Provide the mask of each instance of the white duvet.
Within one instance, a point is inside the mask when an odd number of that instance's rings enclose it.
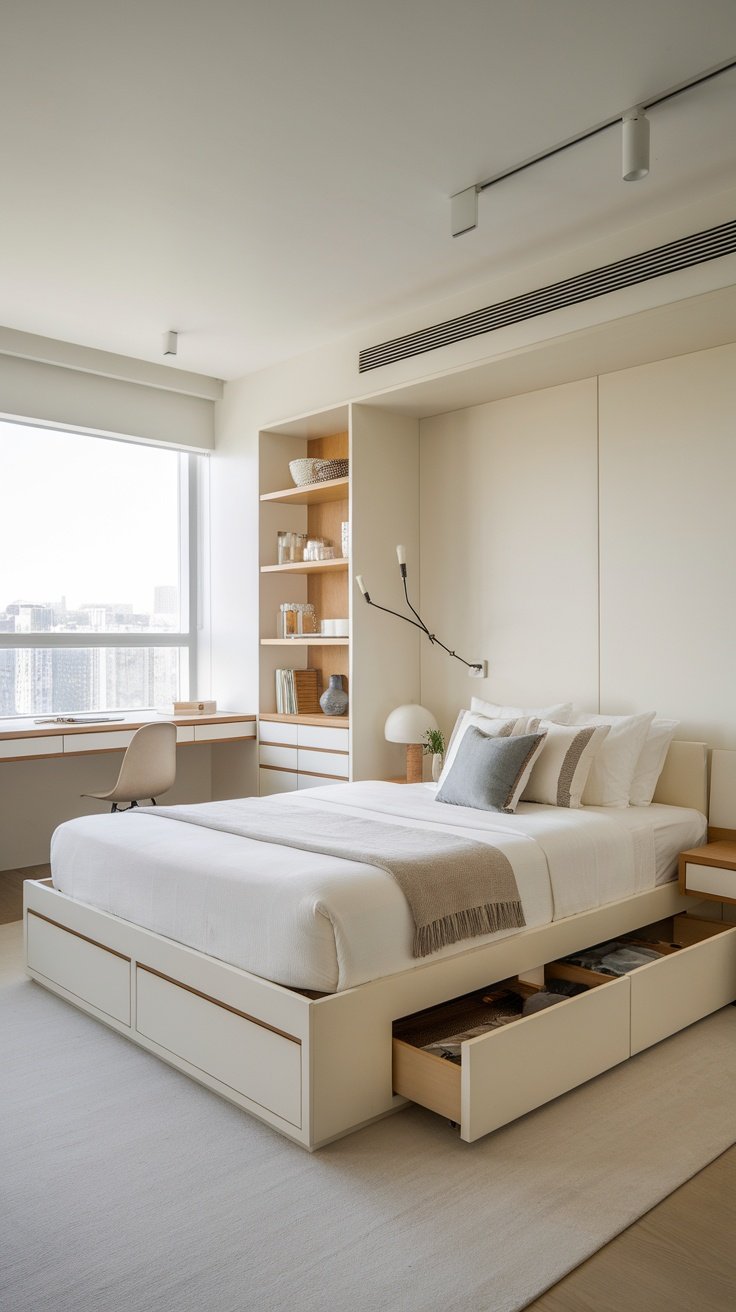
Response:
[[[413,926],[408,905],[392,876],[375,867],[267,843],[135,811],[81,818],[59,826],[51,842],[53,886],[66,894],[263,977],[295,988],[333,992],[418,966],[412,954]],[[656,805],[622,810],[591,808],[572,810],[522,803],[515,816],[437,804],[431,787],[360,781],[269,798],[276,824],[280,807],[335,807],[354,814],[458,834],[496,845],[507,854],[515,872],[527,927],[537,926],[635,894],[671,877],[676,853],[703,840],[707,821],[698,811]],[[520,930],[511,930],[451,945],[428,959],[445,957]]]

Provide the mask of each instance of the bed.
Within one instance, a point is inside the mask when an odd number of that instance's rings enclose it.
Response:
[[[507,817],[456,808],[440,821],[430,788],[365,782],[269,799],[275,816],[281,807],[324,808],[420,828],[446,827],[501,848],[512,856],[527,925],[455,944],[419,961],[411,956],[408,911],[402,895],[384,871],[151,815],[92,816],[63,825],[53,839],[53,881],[26,882],[27,965],[32,977],[311,1150],[402,1106],[407,1096],[449,1116],[469,1141],[625,1058],[736,995],[736,930],[686,929],[692,939],[677,956],[634,979],[605,980],[550,1012],[527,1018],[491,1040],[471,1039],[462,1069],[412,1053],[395,1033],[406,1017],[514,975],[531,981],[567,952],[674,917],[692,906],[672,881],[678,852],[705,838],[705,747],[700,744],[673,744],[654,805],[610,814],[588,807],[582,815],[528,803]],[[686,981],[685,993],[672,988],[676,975]],[[662,989],[680,1002],[661,1003]]]

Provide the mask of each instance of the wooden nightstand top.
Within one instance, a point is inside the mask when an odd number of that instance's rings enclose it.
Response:
[[[680,855],[680,861],[692,864],[700,864],[736,870],[736,841],[718,841],[685,851]]]

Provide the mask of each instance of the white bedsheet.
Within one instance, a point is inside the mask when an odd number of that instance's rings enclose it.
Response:
[[[268,979],[294,987],[329,993],[420,965],[411,954],[413,927],[408,905],[392,877],[376,867],[257,842],[239,836],[134,812],[80,818],[59,826],[52,839],[51,857],[53,884],[64,893]],[[661,806],[616,811],[598,807],[574,811],[523,803],[514,816],[436,804],[431,787],[363,782],[319,788],[270,798],[275,820],[282,806],[335,807],[385,820],[456,832],[497,845],[509,856],[515,871],[527,927],[536,926],[635,894],[671,876],[677,852],[702,840],[707,824],[699,812]],[[511,930],[446,947],[429,959],[452,955],[492,939],[523,931]]]

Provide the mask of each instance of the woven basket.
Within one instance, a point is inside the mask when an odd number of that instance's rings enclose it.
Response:
[[[329,460],[314,458],[304,458],[291,461],[289,467],[292,478],[296,486],[303,486],[336,478],[347,477],[349,468],[349,461],[345,459],[335,459]]]

